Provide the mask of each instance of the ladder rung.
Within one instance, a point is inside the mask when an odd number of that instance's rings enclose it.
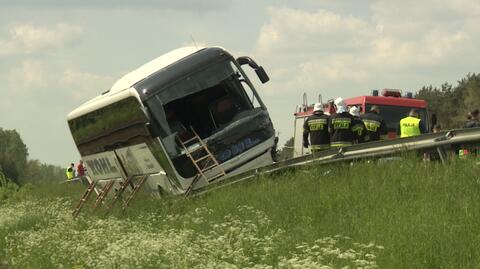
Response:
[[[184,145],[196,140],[199,141],[199,137],[195,136],[194,137],[185,141],[182,141],[182,142]]]
[[[202,146],[198,146],[200,147],[197,147],[192,150],[187,149],[186,152],[190,154],[197,151],[203,149],[204,150],[206,149]]]
[[[209,153],[208,155],[206,155],[200,158],[195,160],[196,164],[197,163],[201,161],[212,157],[211,156]]]
[[[214,163],[214,164],[202,169],[202,173],[203,172],[210,169],[214,167],[218,167],[218,165]]]
[[[212,177],[208,178],[208,182],[214,181],[214,180],[219,178],[223,176],[227,176],[226,175],[225,173],[220,173]]]

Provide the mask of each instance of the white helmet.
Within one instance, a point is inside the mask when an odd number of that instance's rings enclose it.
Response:
[[[359,109],[357,106],[352,106],[349,111],[349,112],[352,116],[356,116],[358,117],[360,116]]]
[[[320,103],[315,103],[313,110],[313,112],[322,111],[323,113],[323,105]]]
[[[334,100],[334,104],[337,106],[346,106],[345,102],[344,102],[343,98],[339,97]]]
[[[336,107],[336,111],[338,114],[346,112],[348,112],[348,110],[344,101],[341,97],[339,97],[334,100],[334,103]]]

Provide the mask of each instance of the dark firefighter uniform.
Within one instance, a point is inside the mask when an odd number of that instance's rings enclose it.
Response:
[[[308,147],[309,144],[308,139],[309,134],[310,136],[310,143],[312,152],[327,149],[330,147],[330,136],[328,126],[329,128],[330,117],[322,112],[314,112],[316,113],[308,117],[304,124],[303,143],[304,147]]]
[[[361,114],[361,118],[365,126],[366,130],[365,141],[367,142],[372,141],[376,141],[380,140],[381,135],[386,135],[388,131],[387,132],[387,127],[383,119],[377,112],[373,111],[370,112],[362,115]]]
[[[337,114],[331,117],[330,125],[331,135],[331,147],[341,147],[348,146],[352,145],[355,141],[359,141],[361,139],[360,136],[365,128],[363,123],[360,119],[353,116],[347,112],[342,112],[344,113]]]

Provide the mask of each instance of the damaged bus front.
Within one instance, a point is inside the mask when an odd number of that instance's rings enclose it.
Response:
[[[273,126],[266,108],[252,84],[240,66],[247,64],[253,68],[263,83],[268,82],[268,77],[264,70],[248,57],[233,58],[227,51],[219,47],[199,48],[188,47],[175,50],[162,56],[126,75],[114,84],[110,90],[86,103],[70,113],[68,117],[68,122],[73,138],[80,153],[85,162],[91,178],[98,181],[148,175],[147,185],[152,192],[182,194],[195,182],[193,189],[197,189],[212,183],[208,179],[216,171],[204,171],[206,177],[198,178],[198,171],[182,144],[182,137],[191,137],[194,132],[203,141],[228,177],[248,170],[267,165],[273,162],[276,145]],[[189,148],[199,145],[189,144]]]

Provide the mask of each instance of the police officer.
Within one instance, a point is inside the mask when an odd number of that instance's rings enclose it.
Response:
[[[304,124],[303,143],[303,147],[308,148],[311,144],[311,149],[312,153],[322,150],[330,148],[330,136],[328,128],[330,120],[330,117],[323,112],[323,108],[321,103],[316,103],[314,106],[313,115],[308,117]],[[310,144],[308,140],[310,134]]]
[[[68,168],[67,166],[66,173],[67,180],[71,180],[73,179],[75,174],[74,167],[74,162],[73,164],[72,162]]]
[[[401,138],[406,137],[410,137],[419,135],[423,133],[426,133],[426,129],[424,124],[423,121],[419,118],[419,114],[417,110],[413,109],[409,111],[409,116],[406,117],[400,120],[398,133],[399,133]]]
[[[331,141],[331,147],[340,147],[349,146],[353,144],[357,137],[356,133],[360,132],[360,130],[364,128],[363,122],[361,120],[357,119],[349,113],[345,104],[342,98],[337,98],[334,102],[336,109],[336,115],[332,116],[330,121]]]
[[[361,116],[361,118],[365,126],[366,130],[365,141],[376,141],[380,140],[381,136],[387,135],[387,127],[383,118],[379,115],[380,111],[380,107],[374,105],[370,108],[370,112],[367,113]]]

